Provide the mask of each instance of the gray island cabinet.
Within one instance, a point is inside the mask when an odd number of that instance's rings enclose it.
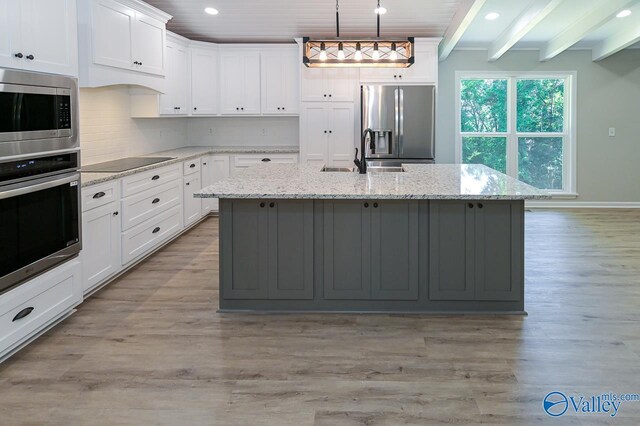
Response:
[[[348,173],[325,173],[295,165],[265,165],[249,169],[240,175],[204,189],[198,196],[220,197],[220,310],[225,311],[252,310],[267,311],[448,312],[524,312],[524,200],[547,198],[545,193],[484,166],[438,165],[405,166],[405,172],[372,174],[364,176]]]

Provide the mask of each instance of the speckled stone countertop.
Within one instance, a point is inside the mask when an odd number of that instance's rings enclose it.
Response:
[[[247,168],[236,175],[205,188],[194,196],[202,198],[303,199],[466,199],[517,200],[550,198],[547,192],[543,191],[482,165],[439,164],[435,165],[404,165],[405,172],[393,173],[374,172],[363,175],[353,172],[322,172],[318,166],[282,164],[265,164]]]
[[[134,174],[158,168],[210,154],[284,154],[293,153],[297,154],[300,149],[296,146],[213,146],[211,147],[187,147],[153,153],[139,156],[140,157],[175,157],[170,160],[138,168],[116,173],[82,172],[82,187],[85,187],[117,179]]]

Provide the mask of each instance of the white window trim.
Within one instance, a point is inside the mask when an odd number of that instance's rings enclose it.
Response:
[[[517,153],[517,136],[527,135],[524,133],[516,133],[516,88],[513,82],[518,79],[556,78],[565,80],[565,105],[568,110],[565,115],[564,132],[560,133],[539,133],[538,136],[562,136],[567,139],[563,151],[563,190],[547,190],[555,198],[574,198],[578,196],[576,179],[577,169],[577,71],[522,72],[488,71],[455,71],[455,163],[462,163],[462,136],[507,137],[507,174],[517,178],[517,161],[513,161]],[[501,133],[461,133],[461,113],[460,82],[464,79],[485,79],[507,79],[508,84],[507,89],[507,132]]]

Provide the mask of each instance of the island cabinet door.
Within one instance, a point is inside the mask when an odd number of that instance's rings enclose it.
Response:
[[[263,200],[223,200],[221,204],[220,227],[220,258],[222,293],[221,297],[225,299],[268,299],[268,202]]]
[[[522,295],[524,276],[523,242],[524,234],[524,207],[522,201],[490,201],[475,203],[475,292],[476,300],[489,301],[511,301],[520,300]]]
[[[429,215],[429,299],[434,300],[447,300],[451,301],[466,300],[471,300],[475,299],[474,274],[474,259],[475,253],[474,236],[475,204],[462,201],[431,201]]]
[[[314,247],[313,238],[314,226],[313,201],[307,200],[269,201],[268,216],[269,221],[268,244],[269,271],[268,290],[269,299],[294,299],[301,300],[313,298],[313,289],[314,275],[313,264],[314,260],[313,251]]]
[[[383,200],[373,202],[371,212],[371,269],[372,299],[385,300],[418,300],[419,276],[419,210],[417,201],[399,201]]]
[[[370,248],[371,201],[362,201],[338,200],[336,201],[324,201],[323,211],[324,247],[323,255],[324,299],[332,299],[371,300]]]

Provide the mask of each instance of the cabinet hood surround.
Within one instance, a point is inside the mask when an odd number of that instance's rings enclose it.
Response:
[[[379,0],[376,7],[377,34],[375,38],[358,39],[348,38],[340,38],[339,7],[339,0],[336,0],[336,38],[314,39],[307,37],[303,37],[303,63],[309,68],[329,68],[333,67],[340,68],[351,67],[360,68],[364,67],[377,68],[408,68],[414,63],[414,38],[380,38],[380,16],[387,11],[380,6]]]

